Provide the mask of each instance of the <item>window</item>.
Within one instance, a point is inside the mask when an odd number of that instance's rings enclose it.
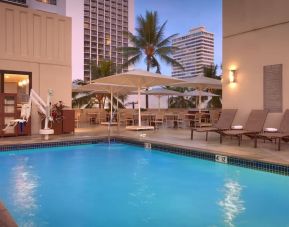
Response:
[[[6,71],[8,72],[0,72],[1,78],[1,80],[3,84],[3,86],[0,93],[9,93],[16,94],[17,96],[17,105],[21,105],[28,102],[29,98],[29,92],[31,88],[31,74],[27,73],[17,73]]]
[[[57,0],[36,0],[36,1],[44,3],[53,5],[57,5]]]

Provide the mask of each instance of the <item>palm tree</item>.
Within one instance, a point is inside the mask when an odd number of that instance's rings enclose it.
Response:
[[[94,62],[93,61],[90,63],[91,73],[92,80],[94,80],[103,77],[109,76],[115,74],[116,70],[116,69],[113,62],[112,61],[108,61],[102,60],[104,61],[100,61],[98,65]]]
[[[172,58],[171,56],[176,47],[172,46],[171,43],[172,39],[178,35],[174,34],[168,37],[164,38],[165,29],[167,21],[160,25],[159,24],[159,19],[158,15],[156,11],[147,11],[144,18],[141,14],[137,19],[136,36],[129,32],[124,32],[125,36],[126,34],[132,46],[126,47],[122,47],[119,49],[128,60],[123,64],[123,68],[135,64],[144,58],[146,63],[146,68],[148,72],[152,68],[156,68],[156,72],[160,74],[161,70],[159,59],[170,65],[178,66],[182,68],[182,65]],[[146,96],[146,108],[148,108],[148,96]]]
[[[94,62],[91,62],[90,64],[91,72],[91,76],[92,80],[108,76],[115,74],[116,70],[112,61],[108,61],[105,60],[101,61],[100,61],[98,65]],[[107,96],[107,95],[102,94],[98,94],[96,97],[98,101],[100,108],[103,107],[104,107],[105,100]]]
[[[79,107],[84,106],[87,108],[91,108],[95,103],[95,94],[92,92],[72,92],[72,106],[75,108],[81,108]],[[87,84],[85,81],[78,79],[77,79],[72,82],[73,87],[74,86],[81,86]]]
[[[191,99],[187,99],[183,96],[179,96],[175,97],[170,97],[168,100],[168,108],[191,108],[193,107],[193,103]],[[177,91],[181,93],[188,91],[188,89],[186,88],[178,87],[174,87],[166,86],[166,89],[171,90]]]
[[[105,100],[108,96],[109,95],[101,94],[96,94],[93,92],[83,92],[82,94],[74,93],[73,94],[73,106],[78,107],[76,106],[80,106],[86,103],[88,108],[93,106],[96,102],[95,98],[96,99],[97,99],[100,109],[104,107]],[[113,75],[116,71],[116,69],[112,61],[105,61],[100,61],[98,65],[93,61],[90,62],[91,76],[92,79],[94,80],[99,78],[108,76]],[[82,80],[75,80],[74,82],[73,80],[73,85],[84,85],[88,83]],[[118,97],[121,100],[123,100],[127,97],[123,95]],[[110,102],[117,103],[116,98],[115,98]],[[121,108],[124,104],[120,103],[119,103]]]
[[[203,72],[205,77],[213,78],[215,79],[219,79],[220,81],[221,77],[217,75],[218,65],[210,64],[212,65],[206,66],[206,64],[203,68]]]
[[[215,65],[213,64],[209,66],[204,66],[203,70],[205,78],[206,77],[212,78],[216,79],[221,80],[221,76],[218,76],[217,73],[218,65]],[[212,99],[209,103],[209,104],[211,107],[218,108],[222,107],[222,105],[220,99],[222,96],[222,90],[214,89],[212,89],[211,92],[215,94],[219,95],[219,97],[212,97]]]

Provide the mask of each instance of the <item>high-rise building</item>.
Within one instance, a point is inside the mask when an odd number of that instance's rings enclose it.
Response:
[[[124,31],[133,31],[134,9],[134,0],[84,0],[84,80],[91,80],[91,63],[93,62],[96,64],[103,60],[112,61],[117,69],[121,69],[122,65],[126,59],[122,55],[118,48],[121,47],[128,46],[128,38],[124,35]]]
[[[177,60],[183,67],[183,69],[177,66],[173,66],[172,75],[173,77],[184,78],[189,78],[194,77],[198,75],[203,74],[203,70],[204,66],[209,66],[214,64],[214,34],[210,32],[206,31],[205,27],[199,27],[190,30],[189,34],[173,39],[173,46],[178,48],[173,54],[173,59]]]

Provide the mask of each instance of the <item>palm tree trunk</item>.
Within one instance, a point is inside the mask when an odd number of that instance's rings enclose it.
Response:
[[[146,109],[150,108],[149,107],[149,102],[148,95],[144,96],[146,97]],[[150,62],[147,62],[147,70],[149,73],[150,67]],[[146,90],[148,90],[147,88]]]

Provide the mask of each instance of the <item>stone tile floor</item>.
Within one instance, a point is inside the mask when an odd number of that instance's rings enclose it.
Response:
[[[111,129],[111,136],[119,136],[147,141],[156,142],[166,144],[171,144],[194,149],[207,151],[220,154],[227,155],[236,156],[248,159],[264,161],[273,163],[277,163],[285,165],[289,165],[289,143],[282,143],[281,151],[276,151],[276,144],[267,141],[265,144],[262,140],[258,140],[258,148],[253,148],[253,141],[244,138],[240,147],[237,144],[237,140],[228,138],[228,137],[224,139],[223,144],[219,144],[219,135],[215,133],[209,133],[209,141],[205,141],[205,133],[194,133],[194,141],[190,140],[190,129],[181,129],[163,128],[153,131],[141,131],[137,132],[124,130],[124,127],[113,126]],[[54,135],[50,137],[50,141],[57,141],[79,139],[84,139],[101,137],[109,135],[107,126],[89,125],[83,125],[82,128],[77,128],[74,134]],[[33,143],[40,142],[45,142],[38,134],[33,136],[23,137],[8,137],[0,139],[0,145]]]

